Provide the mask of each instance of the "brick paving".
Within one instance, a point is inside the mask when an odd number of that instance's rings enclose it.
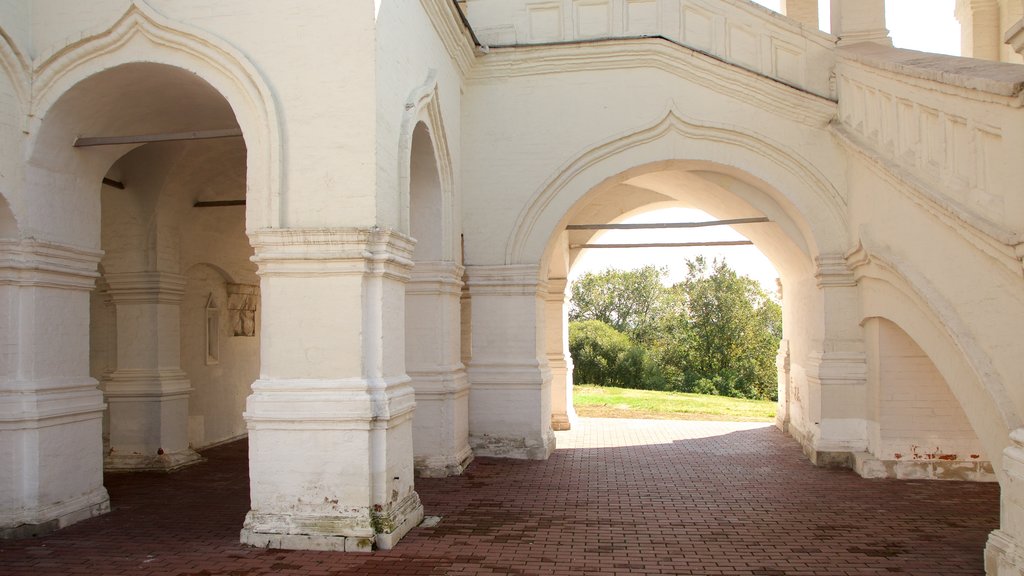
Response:
[[[998,485],[951,482],[862,480],[850,471],[814,469],[794,441],[766,425],[743,423],[584,419],[575,431],[558,433],[559,450],[546,462],[478,458],[461,478],[416,480],[427,514],[443,517],[435,528],[415,528],[393,551],[357,554],[256,549],[238,544],[238,533],[248,506],[247,458],[245,441],[206,451],[207,462],[173,474],[131,474],[106,477],[114,511],[45,537],[0,543],[0,574],[8,576],[61,574],[231,576],[271,574],[323,576],[346,574],[385,575],[509,574],[524,575],[642,574],[783,576],[908,574],[921,575],[983,575],[982,551],[988,532],[998,526]]]

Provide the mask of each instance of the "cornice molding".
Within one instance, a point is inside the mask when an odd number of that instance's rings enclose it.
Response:
[[[89,291],[95,287],[95,281],[100,276],[97,267],[104,252],[62,244],[31,239],[13,240],[0,239],[0,285],[29,286]]]
[[[524,45],[510,48],[492,49],[486,57],[480,59],[468,82],[483,82],[533,76],[607,70],[651,68],[663,71],[730,98],[741,96],[743,101],[765,109],[776,115],[813,127],[825,126],[837,112],[836,102],[790,86],[779,81],[661,38],[642,38],[614,39],[600,42],[556,44],[550,45]]]
[[[452,0],[420,0],[421,5],[429,18],[434,29],[452,60],[464,77],[469,73],[475,62],[477,52],[475,43],[469,30],[463,25],[462,17],[455,11],[459,9]]]
[[[256,251],[252,259],[259,268],[257,273],[261,276],[307,277],[314,276],[365,275],[380,275],[401,281],[406,281],[413,266],[412,256],[415,240],[397,231],[375,228],[262,229],[250,233],[250,241]]]

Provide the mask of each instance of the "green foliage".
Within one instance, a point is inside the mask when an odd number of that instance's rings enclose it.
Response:
[[[739,275],[724,262],[709,263],[702,257],[687,261],[688,273],[684,281],[668,289],[660,285],[664,271],[651,267],[629,272],[613,270],[584,276],[573,285],[570,332],[570,349],[575,363],[574,382],[649,389],[661,389],[748,398],[775,399],[777,394],[775,357],[782,330],[781,307],[752,279]]]
[[[589,383],[607,386],[618,386],[649,389],[660,389],[664,387],[664,382],[645,348],[631,341],[629,337],[597,319],[570,323],[569,343],[574,365],[574,382]]]
[[[771,401],[730,398],[717,395],[704,395],[685,393],[576,385],[573,391],[575,408],[580,415],[596,417],[654,418],[747,421],[767,421],[774,418],[776,406]]]
[[[655,336],[658,320],[663,313],[667,288],[661,283],[666,271],[651,266],[627,271],[611,269],[596,274],[590,273],[583,275],[572,284],[569,318],[572,322],[595,320],[602,322],[627,335],[635,342],[647,343]]]
[[[685,299],[686,316],[673,319],[675,323],[685,323],[685,330],[677,328],[677,332],[685,332],[676,360],[685,368],[685,389],[694,389],[704,379],[722,395],[751,398],[775,398],[777,387],[775,357],[781,333],[781,307],[766,294],[756,281],[739,275],[724,262],[715,262],[710,267],[705,259],[699,257],[687,262],[688,272],[686,279],[674,287]],[[702,383],[700,388],[709,389],[708,383]]]

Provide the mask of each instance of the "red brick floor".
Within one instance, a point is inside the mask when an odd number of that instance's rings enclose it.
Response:
[[[364,554],[267,550],[240,546],[237,535],[248,507],[246,442],[241,442],[206,451],[207,462],[170,475],[148,474],[115,475],[106,478],[114,511],[46,537],[0,543],[0,574],[7,576],[61,574],[235,576],[270,574],[323,576],[337,574],[397,575],[494,574],[648,574],[773,576],[898,574],[939,575],[983,574],[982,551],[987,533],[998,525],[998,486],[991,484],[863,480],[851,472],[813,468],[794,442],[772,427],[746,424],[611,420],[584,419],[576,431],[558,434],[560,449],[545,462],[478,458],[461,478],[416,480],[427,514],[444,517],[436,528],[415,528],[393,551]]]

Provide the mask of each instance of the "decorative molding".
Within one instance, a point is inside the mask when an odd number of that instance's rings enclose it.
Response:
[[[457,13],[458,8],[452,0],[420,0],[421,5],[426,13],[434,29],[449,55],[463,76],[468,74],[475,62],[477,50],[474,40],[469,30],[463,24],[462,16]]]
[[[905,85],[982,102],[997,103],[1014,108],[1024,107],[1024,70],[1017,64],[986,62],[984,66],[964,66],[962,58],[938,54],[924,54],[920,52],[869,43],[838,48],[837,68],[842,72],[844,67],[866,68],[877,74]]]
[[[539,278],[539,267],[535,265],[500,265],[496,266],[466,266],[466,281],[471,297],[484,296],[543,296],[547,291],[547,283]]]
[[[226,286],[228,297],[227,307],[233,336],[254,337],[256,331],[255,318],[260,298],[260,291],[258,285],[227,283]]]
[[[102,384],[103,393],[107,402],[133,402],[152,399],[164,400],[177,399],[186,399],[193,390],[187,373],[179,369],[127,369],[119,368],[104,377]]]
[[[474,69],[468,80],[472,82],[501,81],[517,77],[572,73],[591,71],[650,68],[662,71],[730,98],[742,94],[745,101],[767,110],[774,114],[811,127],[821,127],[835,115],[835,100],[831,97],[819,96],[687,47],[658,38],[624,38],[577,44],[529,45],[510,48],[494,48]]]
[[[213,86],[229,103],[243,132],[249,157],[247,173],[248,195],[247,226],[251,228],[280,226],[281,163],[282,143],[276,102],[273,93],[255,65],[241,52],[222,39],[206,31],[166,19],[143,0],[133,0],[126,11],[111,27],[83,34],[39,57],[33,75],[31,114],[35,123],[43,122],[50,110],[66,92],[87,77],[118,65],[136,61],[137,49],[124,48],[134,39],[141,38],[155,49],[148,52],[146,62],[168,65],[191,71]],[[30,130],[33,149],[39,132],[37,125]]]
[[[1007,31],[1004,38],[1005,43],[1009,45],[1019,54],[1024,55],[1024,18],[1011,26]]]
[[[455,260],[454,233],[456,229],[455,172],[454,159],[451,151],[440,104],[440,93],[436,70],[431,68],[424,83],[412,91],[406,103],[401,128],[398,152],[399,165],[400,223],[404,231],[411,231],[410,215],[411,187],[411,161],[414,131],[420,122],[424,123],[427,128],[433,148],[442,193],[441,220],[442,238],[442,257],[446,260]]]
[[[0,239],[0,285],[29,286],[89,291],[95,287],[96,279],[100,276],[97,266],[103,254],[102,251],[31,239],[14,240]]]
[[[27,430],[97,419],[101,418],[104,409],[103,396],[97,388],[96,380],[89,379],[83,380],[78,379],[60,383],[60,387],[44,386],[42,382],[4,383],[6,390],[0,392],[0,431]]]
[[[837,254],[821,254],[815,258],[815,276],[818,288],[851,287],[857,286],[854,278],[852,270],[848,267],[845,255]]]
[[[153,272],[105,273],[104,278],[107,285],[106,293],[115,305],[134,304],[180,304],[184,295],[188,278],[178,274]]]
[[[823,386],[836,385],[864,385],[867,381],[867,358],[865,352],[835,352],[815,351],[808,355],[806,367],[806,376],[809,382],[815,383]]]
[[[359,228],[327,229],[262,229],[250,233],[250,239],[256,254],[251,258],[259,268],[257,273],[262,276],[283,276],[298,277],[381,274],[396,280],[406,281],[413,266],[412,255],[415,241],[399,232],[374,227],[365,229]]]
[[[590,42],[618,42],[625,39],[659,38],[751,72],[827,98],[831,96],[828,79],[834,60],[835,37],[811,27],[806,27],[769,9],[741,0],[653,0],[642,2],[627,0],[549,0],[543,3],[520,0],[476,0],[471,11],[478,34],[492,51],[512,47],[567,44],[579,47]]]
[[[560,167],[552,178],[532,196],[518,215],[506,246],[506,263],[517,264],[525,261],[527,245],[534,234],[534,230],[551,204],[575,179],[606,160],[640,146],[657,141],[667,136],[678,136],[690,141],[709,141],[737,148],[739,152],[743,152],[767,159],[800,180],[808,189],[819,193],[806,199],[822,201],[830,219],[813,229],[846,229],[846,201],[836,188],[812,163],[797,155],[790,149],[763,136],[749,132],[741,132],[731,127],[688,120],[671,108],[656,122],[642,129],[615,137],[591,148]],[[691,159],[713,162],[717,159],[704,157]],[[729,164],[739,166],[734,155]],[[649,158],[653,163],[665,158]],[[554,231],[545,231],[548,236]]]
[[[24,124],[31,101],[31,65],[28,60],[21,52],[6,31],[0,25],[0,66],[7,74],[15,91],[21,123]]]
[[[394,426],[412,415],[415,406],[414,391],[407,376],[379,379],[355,378],[327,380],[299,379],[261,379],[254,382],[244,416],[249,430],[370,430],[376,421],[391,421],[389,425]]]
[[[841,126],[833,125],[833,132],[844,148],[866,161],[866,166],[913,202],[980,251],[1000,263],[1016,276],[1024,276],[1024,238],[974,214],[948,198],[939,198],[930,186],[895,162],[873,150],[871,146]]]
[[[462,296],[463,280],[465,268],[452,262],[441,261],[443,262],[416,262],[408,280],[406,284],[406,295],[447,295],[458,298]]]

